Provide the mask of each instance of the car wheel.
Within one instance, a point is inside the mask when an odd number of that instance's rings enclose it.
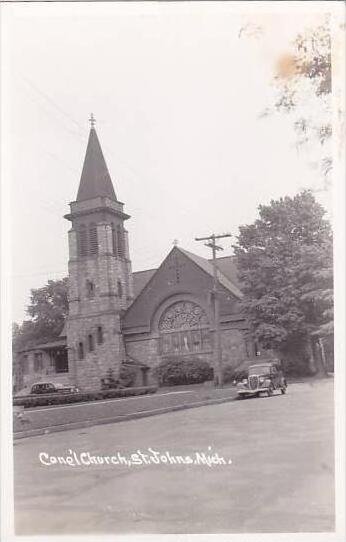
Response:
[[[284,385],[281,389],[281,393],[284,394],[286,393],[286,386]]]
[[[273,391],[274,389],[272,384],[271,383],[267,391],[267,396],[269,397],[273,395]]]

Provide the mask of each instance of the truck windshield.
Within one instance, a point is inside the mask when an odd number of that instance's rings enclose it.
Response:
[[[268,365],[265,365],[261,366],[249,367],[249,375],[265,375],[270,374],[270,368],[272,368]]]

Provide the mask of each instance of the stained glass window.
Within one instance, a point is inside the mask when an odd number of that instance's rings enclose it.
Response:
[[[205,312],[198,304],[188,301],[181,301],[170,306],[164,313],[159,322],[159,329],[161,337],[161,351],[164,355],[169,353],[178,354],[187,354],[193,352],[197,352],[210,351],[211,345],[209,327],[209,322]]]

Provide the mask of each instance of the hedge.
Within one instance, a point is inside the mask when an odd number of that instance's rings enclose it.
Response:
[[[154,371],[155,376],[158,378],[160,385],[175,386],[173,385],[191,384],[200,383],[213,379],[213,370],[207,362],[197,357],[188,357],[182,359],[178,357],[171,357],[173,358],[168,358],[159,364]]]
[[[66,394],[52,393],[54,394],[30,395],[13,398],[13,406],[23,406],[26,408],[40,406],[56,405],[92,401],[113,398],[119,398],[154,393],[158,390],[156,386],[149,386],[145,387],[138,387],[118,389],[114,389],[95,391]]]

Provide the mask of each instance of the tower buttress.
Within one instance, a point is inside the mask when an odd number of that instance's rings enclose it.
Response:
[[[133,283],[127,231],[124,227],[124,222],[131,217],[124,212],[124,205],[117,198],[94,126],[93,118],[80,182],[76,201],[70,203],[70,213],[64,217],[72,223],[69,233],[69,315],[67,321],[67,338],[69,369],[77,384],[83,389],[100,389],[101,379],[105,377],[108,370],[112,369],[116,378],[124,355],[124,348],[121,330],[121,314],[133,300]]]

